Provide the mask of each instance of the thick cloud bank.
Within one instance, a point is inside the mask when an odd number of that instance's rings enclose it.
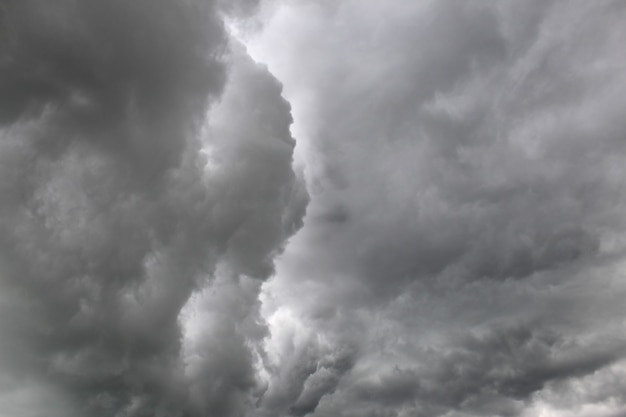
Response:
[[[276,277],[264,286],[263,307],[272,333],[266,345],[273,365],[262,407],[265,416],[560,416],[614,417],[626,415],[625,263],[626,110],[626,3],[618,0],[583,1],[425,1],[403,0],[377,1],[348,0],[335,2],[283,2],[260,35],[249,39],[250,50],[285,84],[285,94],[294,107],[297,161],[304,169],[311,199],[304,225],[281,257]]]
[[[621,0],[266,0],[0,0],[0,413],[1,417],[626,417],[626,59],[626,3]]]
[[[0,2],[0,414],[6,417],[101,416],[105,417],[238,415],[245,398],[255,396],[253,348],[247,341],[260,339],[266,330],[254,321],[258,284],[273,272],[273,258],[300,223],[307,197],[291,168],[294,142],[290,134],[291,114],[277,81],[227,38],[221,13],[251,13],[254,3],[228,4],[228,10],[210,2],[157,0],[121,1],[54,1],[22,0]],[[205,310],[203,302],[195,303],[207,286],[224,282],[233,299],[206,300],[209,308],[229,317],[214,327],[205,321],[200,325],[210,334],[194,337],[188,318]],[[240,330],[242,309],[251,329]]]

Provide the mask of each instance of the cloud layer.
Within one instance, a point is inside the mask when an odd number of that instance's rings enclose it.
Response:
[[[298,143],[297,160],[303,166],[312,198],[303,227],[280,260],[277,276],[265,286],[266,310],[272,333],[268,349],[276,352],[278,366],[266,399],[267,415],[356,416],[476,416],[567,415],[610,416],[626,414],[622,382],[625,349],[623,296],[624,206],[625,63],[621,48],[626,40],[626,9],[619,1],[431,2],[400,1],[377,2],[345,1],[336,3],[310,2],[284,4],[259,37],[249,39],[252,52],[282,81],[293,106]]]
[[[626,6],[619,0],[384,1],[364,0],[317,1],[123,0],[0,1],[0,415],[10,417],[301,417],[466,417],[470,416],[615,417],[626,416],[625,255],[626,109]]]

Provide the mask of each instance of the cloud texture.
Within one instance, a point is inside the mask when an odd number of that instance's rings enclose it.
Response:
[[[303,166],[312,198],[303,227],[280,260],[277,276],[265,288],[267,314],[273,331],[269,349],[275,353],[279,366],[266,399],[267,415],[354,416],[607,416],[626,415],[623,381],[625,345],[624,330],[624,162],[626,63],[622,51],[626,36],[626,7],[620,1],[467,1],[349,1],[285,3],[275,14],[260,38],[250,38],[251,50],[283,81],[294,110],[298,162]]]
[[[0,0],[0,415],[10,417],[339,417],[466,417],[471,416],[626,417],[625,257],[626,243],[626,117],[626,4],[619,0],[448,0],[230,1],[188,0],[84,1]]]
[[[231,282],[237,297],[255,299],[255,281],[266,279],[273,270],[272,257],[281,249],[284,239],[298,227],[307,196],[290,168],[294,143],[289,132],[290,106],[280,97],[280,85],[263,68],[253,63],[241,48],[230,42],[223,26],[220,5],[203,2],[145,1],[65,1],[58,2],[28,1],[2,3],[1,87],[0,272],[1,281],[0,406],[2,416],[177,416],[236,415],[239,404],[235,391],[250,392],[251,354],[245,341],[211,328],[222,349],[234,337],[235,350],[230,364],[207,344],[189,345],[180,317],[184,305],[222,270],[234,281],[242,280],[242,288]]]

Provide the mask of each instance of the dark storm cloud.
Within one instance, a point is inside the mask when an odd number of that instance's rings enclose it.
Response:
[[[384,1],[368,0],[279,2],[186,0],[84,1],[4,0],[0,10],[0,414],[15,417],[63,416],[166,417],[244,416],[375,417],[491,416],[614,417],[626,411],[626,339],[624,335],[625,172],[626,8],[619,0]],[[233,38],[252,30],[261,30],[245,42],[258,63]]]
[[[290,108],[280,96],[280,85],[228,41],[220,14],[237,12],[206,1],[3,1],[0,5],[0,172],[0,332],[0,413],[9,416],[203,416],[214,412],[238,416],[237,395],[248,396],[255,385],[247,382],[247,338],[261,338],[254,329],[239,338],[218,338],[231,353],[229,361],[205,361],[200,366],[211,369],[206,375],[188,368],[183,352],[180,312],[195,290],[201,291],[214,276],[218,262],[230,271],[229,279],[264,280],[272,271],[272,257],[279,252],[285,238],[298,228],[306,197],[290,167],[294,144],[289,132]],[[216,382],[213,376],[237,374],[239,365],[242,373]],[[251,12],[254,2],[241,2],[242,9]]]
[[[171,121],[191,116],[191,107],[207,100],[207,92],[218,90],[222,86],[223,72],[215,59],[215,49],[223,40],[219,22],[209,4],[191,3],[178,5],[168,1],[149,2],[145,1],[131,2],[64,1],[52,3],[38,0],[4,1],[2,9],[2,117],[9,122],[17,118],[35,117],[47,105],[61,106],[73,123],[109,123],[120,122],[129,106],[136,106],[139,117],[161,117],[168,115]]]
[[[622,397],[580,395],[559,409],[562,398],[575,397],[577,386],[595,375],[602,381],[624,368],[623,306],[624,202],[624,94],[626,84],[622,46],[626,40],[626,9],[620,1],[430,2],[348,0],[330,5],[320,2],[289,3],[277,12],[260,39],[250,41],[255,52],[283,82],[293,106],[301,160],[312,197],[302,230],[292,240],[280,262],[277,276],[265,286],[267,315],[273,337],[269,347],[288,364],[304,346],[322,338],[330,346],[360,346],[352,357],[352,366],[338,374],[310,416],[359,416],[576,415],[577,409],[594,416],[620,414],[626,407]],[[290,385],[280,373],[274,385],[294,388],[302,378],[294,375]],[[285,405],[284,415],[297,412]]]

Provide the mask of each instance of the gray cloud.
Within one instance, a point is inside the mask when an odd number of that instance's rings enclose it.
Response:
[[[360,347],[351,355],[351,367],[340,372],[309,414],[319,416],[539,415],[543,412],[598,415],[618,415],[626,409],[622,397],[575,395],[577,385],[597,374],[610,379],[608,369],[622,369],[624,353],[622,260],[624,160],[624,61],[621,51],[626,35],[625,10],[621,2],[508,1],[496,2],[397,2],[290,3],[278,10],[260,38],[250,40],[252,50],[284,82],[286,95],[292,102],[299,140],[297,156],[304,168],[312,198],[303,227],[280,259],[277,276],[265,286],[267,313],[275,349],[285,365],[295,357],[284,338],[301,347],[322,338],[338,349],[346,344]],[[275,380],[290,388],[304,378],[294,375],[290,385],[281,374]],[[565,406],[559,398],[571,398]]]
[[[291,169],[293,142],[289,132],[290,108],[280,96],[280,84],[228,40],[220,15],[224,11],[210,2],[47,2],[2,2],[2,43],[0,47],[1,146],[0,213],[0,290],[2,294],[0,329],[1,414],[9,416],[195,416],[217,411],[233,415],[238,392],[254,388],[246,382],[248,352],[245,341],[230,335],[227,323],[210,336],[232,347],[229,357],[210,352],[201,369],[221,364],[228,371],[187,371],[180,313],[193,293],[209,285],[219,263],[233,272],[228,279],[264,280],[273,270],[272,257],[281,250],[284,239],[298,228],[307,197]],[[221,387],[213,388],[213,375],[224,375]]]
[[[624,313],[624,141],[626,9],[620,0],[430,1],[143,1],[8,1],[0,2],[0,414],[10,417],[71,416],[159,417],[252,416],[366,417],[497,416],[616,417],[626,413]]]

